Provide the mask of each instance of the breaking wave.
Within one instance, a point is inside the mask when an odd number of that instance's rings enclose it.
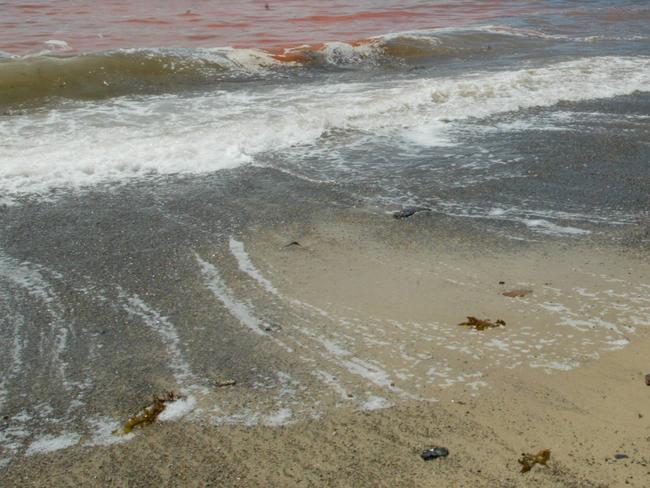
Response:
[[[289,76],[298,69],[324,69],[342,67],[407,66],[411,63],[433,63],[442,59],[494,55],[504,51],[530,48],[532,44],[550,41],[541,38],[537,33],[506,28],[488,26],[474,29],[442,29],[391,34],[352,42],[333,42],[269,50],[222,48],[184,49],[122,49],[113,51],[72,55],[55,41],[49,41],[52,49],[26,56],[15,56],[0,53],[0,106],[29,102],[35,103],[53,97],[86,100],[133,94],[168,93],[225,81],[255,79],[267,76]]]
[[[0,140],[4,140],[0,180],[0,187],[8,194],[39,193],[57,187],[75,187],[153,175],[204,173],[255,162],[260,154],[308,146],[329,134],[353,131],[417,145],[439,140],[447,122],[540,106],[550,106],[559,102],[604,98],[650,90],[650,57],[609,57],[574,59],[537,68],[491,72],[480,71],[449,77],[328,83],[278,84],[259,90],[216,90],[192,96],[169,95],[141,98],[121,98],[108,103],[89,102],[78,104],[74,110],[39,111],[0,118]]]
[[[130,94],[168,92],[221,79],[228,79],[249,74],[278,62],[264,52],[251,50],[214,49],[216,50],[123,50],[103,53],[68,56],[46,55],[0,58],[0,105],[57,97],[76,99],[93,99]]]

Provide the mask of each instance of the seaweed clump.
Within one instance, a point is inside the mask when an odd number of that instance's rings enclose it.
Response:
[[[537,455],[523,453],[522,458],[517,461],[522,465],[521,473],[525,473],[531,470],[535,464],[539,464],[547,467],[547,463],[550,458],[551,451],[549,449],[545,449],[535,454]]]
[[[494,322],[489,319],[479,319],[472,316],[468,316],[466,321],[458,325],[471,327],[477,330],[482,331],[488,328],[494,328],[507,325],[504,320],[498,319]]]
[[[171,390],[163,396],[154,395],[150,404],[143,408],[141,412],[131,417],[126,421],[121,430],[116,431],[113,433],[129,434],[136,426],[141,425],[150,424],[156,421],[159,415],[163,412],[166,407],[167,403],[177,401],[182,397]]]
[[[525,297],[533,293],[533,291],[532,290],[524,289],[517,289],[508,291],[502,293],[503,296],[508,297],[514,298],[519,297]]]

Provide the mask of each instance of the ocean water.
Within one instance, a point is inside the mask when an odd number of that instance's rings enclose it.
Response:
[[[306,394],[305,385],[286,372],[294,363],[282,364],[259,343],[274,328],[273,318],[256,315],[253,299],[218,267],[220,261],[265,291],[268,301],[279,302],[301,321],[330,320],[325,313],[285,298],[253,264],[238,236],[254,227],[298,219],[311,209],[362,207],[381,214],[414,204],[511,240],[596,239],[643,248],[648,242],[647,220],[650,198],[650,6],[641,1],[573,1],[497,2],[379,1],[337,2],[251,0],[244,2],[99,2],[0,2],[0,263],[1,351],[0,410],[6,425],[0,437],[0,462],[98,439],[114,440],[106,433],[146,393],[179,387],[206,412],[222,423],[283,423]],[[206,401],[205,380],[216,365],[226,374],[274,392],[265,408],[215,406]],[[395,395],[391,382],[390,373],[357,357],[330,339],[308,336],[342,368]],[[319,371],[318,380],[347,396],[333,372]],[[374,392],[359,406],[370,410],[390,403]],[[276,339],[273,347],[289,350],[297,345]]]
[[[364,2],[316,7],[308,2],[249,3],[225,8],[210,2],[163,8],[156,4],[102,3],[97,11],[72,2],[29,4],[6,2],[0,49],[0,134],[2,145],[0,184],[5,201],[168,175],[203,174],[244,166],[271,167],[300,178],[342,185],[372,205],[422,204],[449,213],[520,222],[541,232],[588,231],[592,223],[634,223],[647,202],[644,187],[630,188],[625,177],[647,175],[645,160],[649,75],[647,8],[640,2],[605,2],[576,7],[572,2],[414,2],[406,6],[384,2]],[[609,151],[616,164],[604,163],[584,151]],[[605,193],[590,191],[605,177],[610,180]],[[490,206],[475,202],[472,194],[484,201],[484,192],[490,192]]]

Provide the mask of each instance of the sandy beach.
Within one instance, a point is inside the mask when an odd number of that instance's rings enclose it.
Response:
[[[0,487],[486,487],[650,487],[650,50],[650,3],[636,0],[526,0],[451,2],[427,0],[164,2],[6,1],[0,18]]]
[[[299,399],[306,389],[313,393],[311,412],[278,425],[215,425],[206,415],[142,427],[130,441],[109,446],[77,446],[47,454],[33,454],[1,473],[3,486],[417,486],[590,487],[647,486],[650,469],[647,449],[650,438],[649,388],[645,384],[650,336],[643,326],[650,310],[645,277],[650,276],[647,263],[636,253],[617,251],[594,242],[530,242],[506,240],[486,235],[464,240],[441,217],[425,212],[403,221],[369,211],[323,211],[305,221],[255,229],[231,242],[232,260],[258,279],[256,305],[265,299],[276,302],[275,354],[279,365],[300,356],[314,373],[292,395]],[[264,392],[237,377],[237,385],[215,389],[211,400],[239,407],[264,400]],[[323,318],[298,332],[277,301],[307,304]],[[523,475],[517,461],[524,452],[533,454],[543,449],[552,451],[548,467],[538,466]],[[457,325],[469,315],[506,321],[506,326],[479,331]],[[450,456],[425,462],[419,457],[423,448],[447,446]],[[505,297],[504,291],[530,290],[526,297]]]

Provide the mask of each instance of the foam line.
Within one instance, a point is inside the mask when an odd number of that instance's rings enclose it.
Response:
[[[248,254],[245,250],[243,242],[238,241],[231,237],[229,241],[230,252],[234,255],[238,263],[239,268],[257,282],[268,292],[274,295],[279,295],[278,291],[269,280],[262,275],[254,266]]]
[[[174,377],[179,385],[186,386],[186,382],[190,379],[194,377],[189,364],[184,357],[180,346],[180,342],[177,330],[172,322],[147,304],[137,295],[127,295],[124,290],[120,290],[120,297],[124,302],[123,306],[130,313],[138,317],[150,328],[159,334],[164,343],[171,361],[171,367],[174,373]]]
[[[198,254],[194,254],[199,265],[206,282],[208,288],[224,305],[229,312],[251,331],[258,335],[266,335],[264,330],[265,324],[255,316],[248,306],[236,299],[221,278],[216,267],[204,260]]]

